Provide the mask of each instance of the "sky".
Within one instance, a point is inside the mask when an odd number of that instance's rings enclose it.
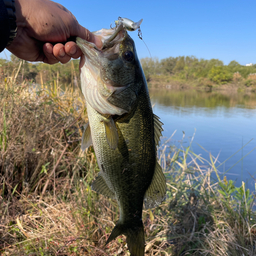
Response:
[[[256,63],[256,1],[254,0],[160,0],[132,0],[126,1],[118,0],[99,0],[95,1],[77,0],[55,0],[70,10],[77,19],[79,23],[91,31],[98,30],[102,28],[109,28],[119,16],[127,18],[136,21],[143,19],[141,26],[142,35],[144,42],[138,38],[137,32],[129,32],[135,42],[139,58],[151,57],[161,59],[180,56],[194,56],[200,59],[210,59],[214,58],[222,60],[226,66],[230,61],[235,60],[242,65],[250,63]],[[5,52],[0,53],[0,58],[8,58],[9,53],[6,49]]]

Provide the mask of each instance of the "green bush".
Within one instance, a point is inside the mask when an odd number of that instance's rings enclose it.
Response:
[[[215,66],[213,67],[212,67],[208,74],[209,79],[218,84],[225,84],[231,81],[233,76],[232,73],[229,72],[225,66]]]
[[[253,84],[253,80],[249,79],[245,81],[245,86],[249,87]]]

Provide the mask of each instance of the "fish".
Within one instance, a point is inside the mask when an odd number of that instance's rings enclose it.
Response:
[[[144,227],[142,220],[142,210],[155,207],[164,200],[166,192],[166,178],[157,159],[157,149],[163,129],[161,120],[153,113],[146,80],[138,57],[133,39],[129,35],[127,31],[128,21],[124,18],[125,24],[119,21],[115,28],[99,30],[93,33],[101,38],[103,46],[100,50],[92,43],[79,38],[75,39],[83,54],[80,65],[81,89],[85,99],[89,123],[85,125],[80,149],[84,150],[92,145],[95,152],[100,172],[92,184],[93,190],[109,198],[117,200],[119,209],[119,218],[106,243],[107,244],[123,233],[126,237],[126,240],[131,256],[143,256],[145,249]]]

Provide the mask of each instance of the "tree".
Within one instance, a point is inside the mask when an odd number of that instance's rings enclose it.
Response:
[[[185,65],[185,57],[183,56],[179,56],[177,59],[176,65],[175,66],[173,70],[175,71],[173,72],[177,72],[178,70],[178,72],[184,69]]]
[[[212,67],[208,75],[209,79],[216,83],[220,84],[224,84],[229,82],[231,81],[233,76],[232,73],[229,72],[226,67],[222,66],[216,66]]]
[[[160,72],[166,74],[173,74],[173,70],[176,65],[177,59],[178,58],[170,57],[168,58],[162,59],[160,62]]]
[[[239,67],[240,65],[237,61],[233,60],[227,65],[230,67]]]
[[[208,61],[206,68],[210,70],[211,68],[215,66],[215,67],[219,66],[223,66],[224,64],[222,63],[224,62],[217,59],[212,59]]]
[[[153,75],[159,72],[159,62],[157,58],[148,58],[148,57],[140,60],[141,64],[142,67],[145,75],[146,80],[149,81],[150,81],[151,77],[151,75]]]

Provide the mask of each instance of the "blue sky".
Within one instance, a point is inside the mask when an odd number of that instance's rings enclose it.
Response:
[[[152,57],[163,58],[187,55],[207,59],[216,58],[221,60],[226,64],[233,60],[235,60],[244,65],[248,63],[256,63],[256,14],[256,0],[246,0],[168,0],[155,1],[151,0],[131,0],[127,1],[101,0],[96,1],[76,0],[57,0],[57,2],[63,5],[71,11],[77,19],[81,25],[92,31],[98,30],[102,28],[109,28],[110,24],[120,16],[124,17],[137,21],[143,18],[143,22],[141,27],[143,38],[149,49]],[[144,44],[138,37],[136,32],[130,32],[131,35],[135,41],[139,58],[150,57],[147,47]],[[1,52],[0,57],[4,58],[5,55]],[[8,53],[5,49],[7,57]]]

